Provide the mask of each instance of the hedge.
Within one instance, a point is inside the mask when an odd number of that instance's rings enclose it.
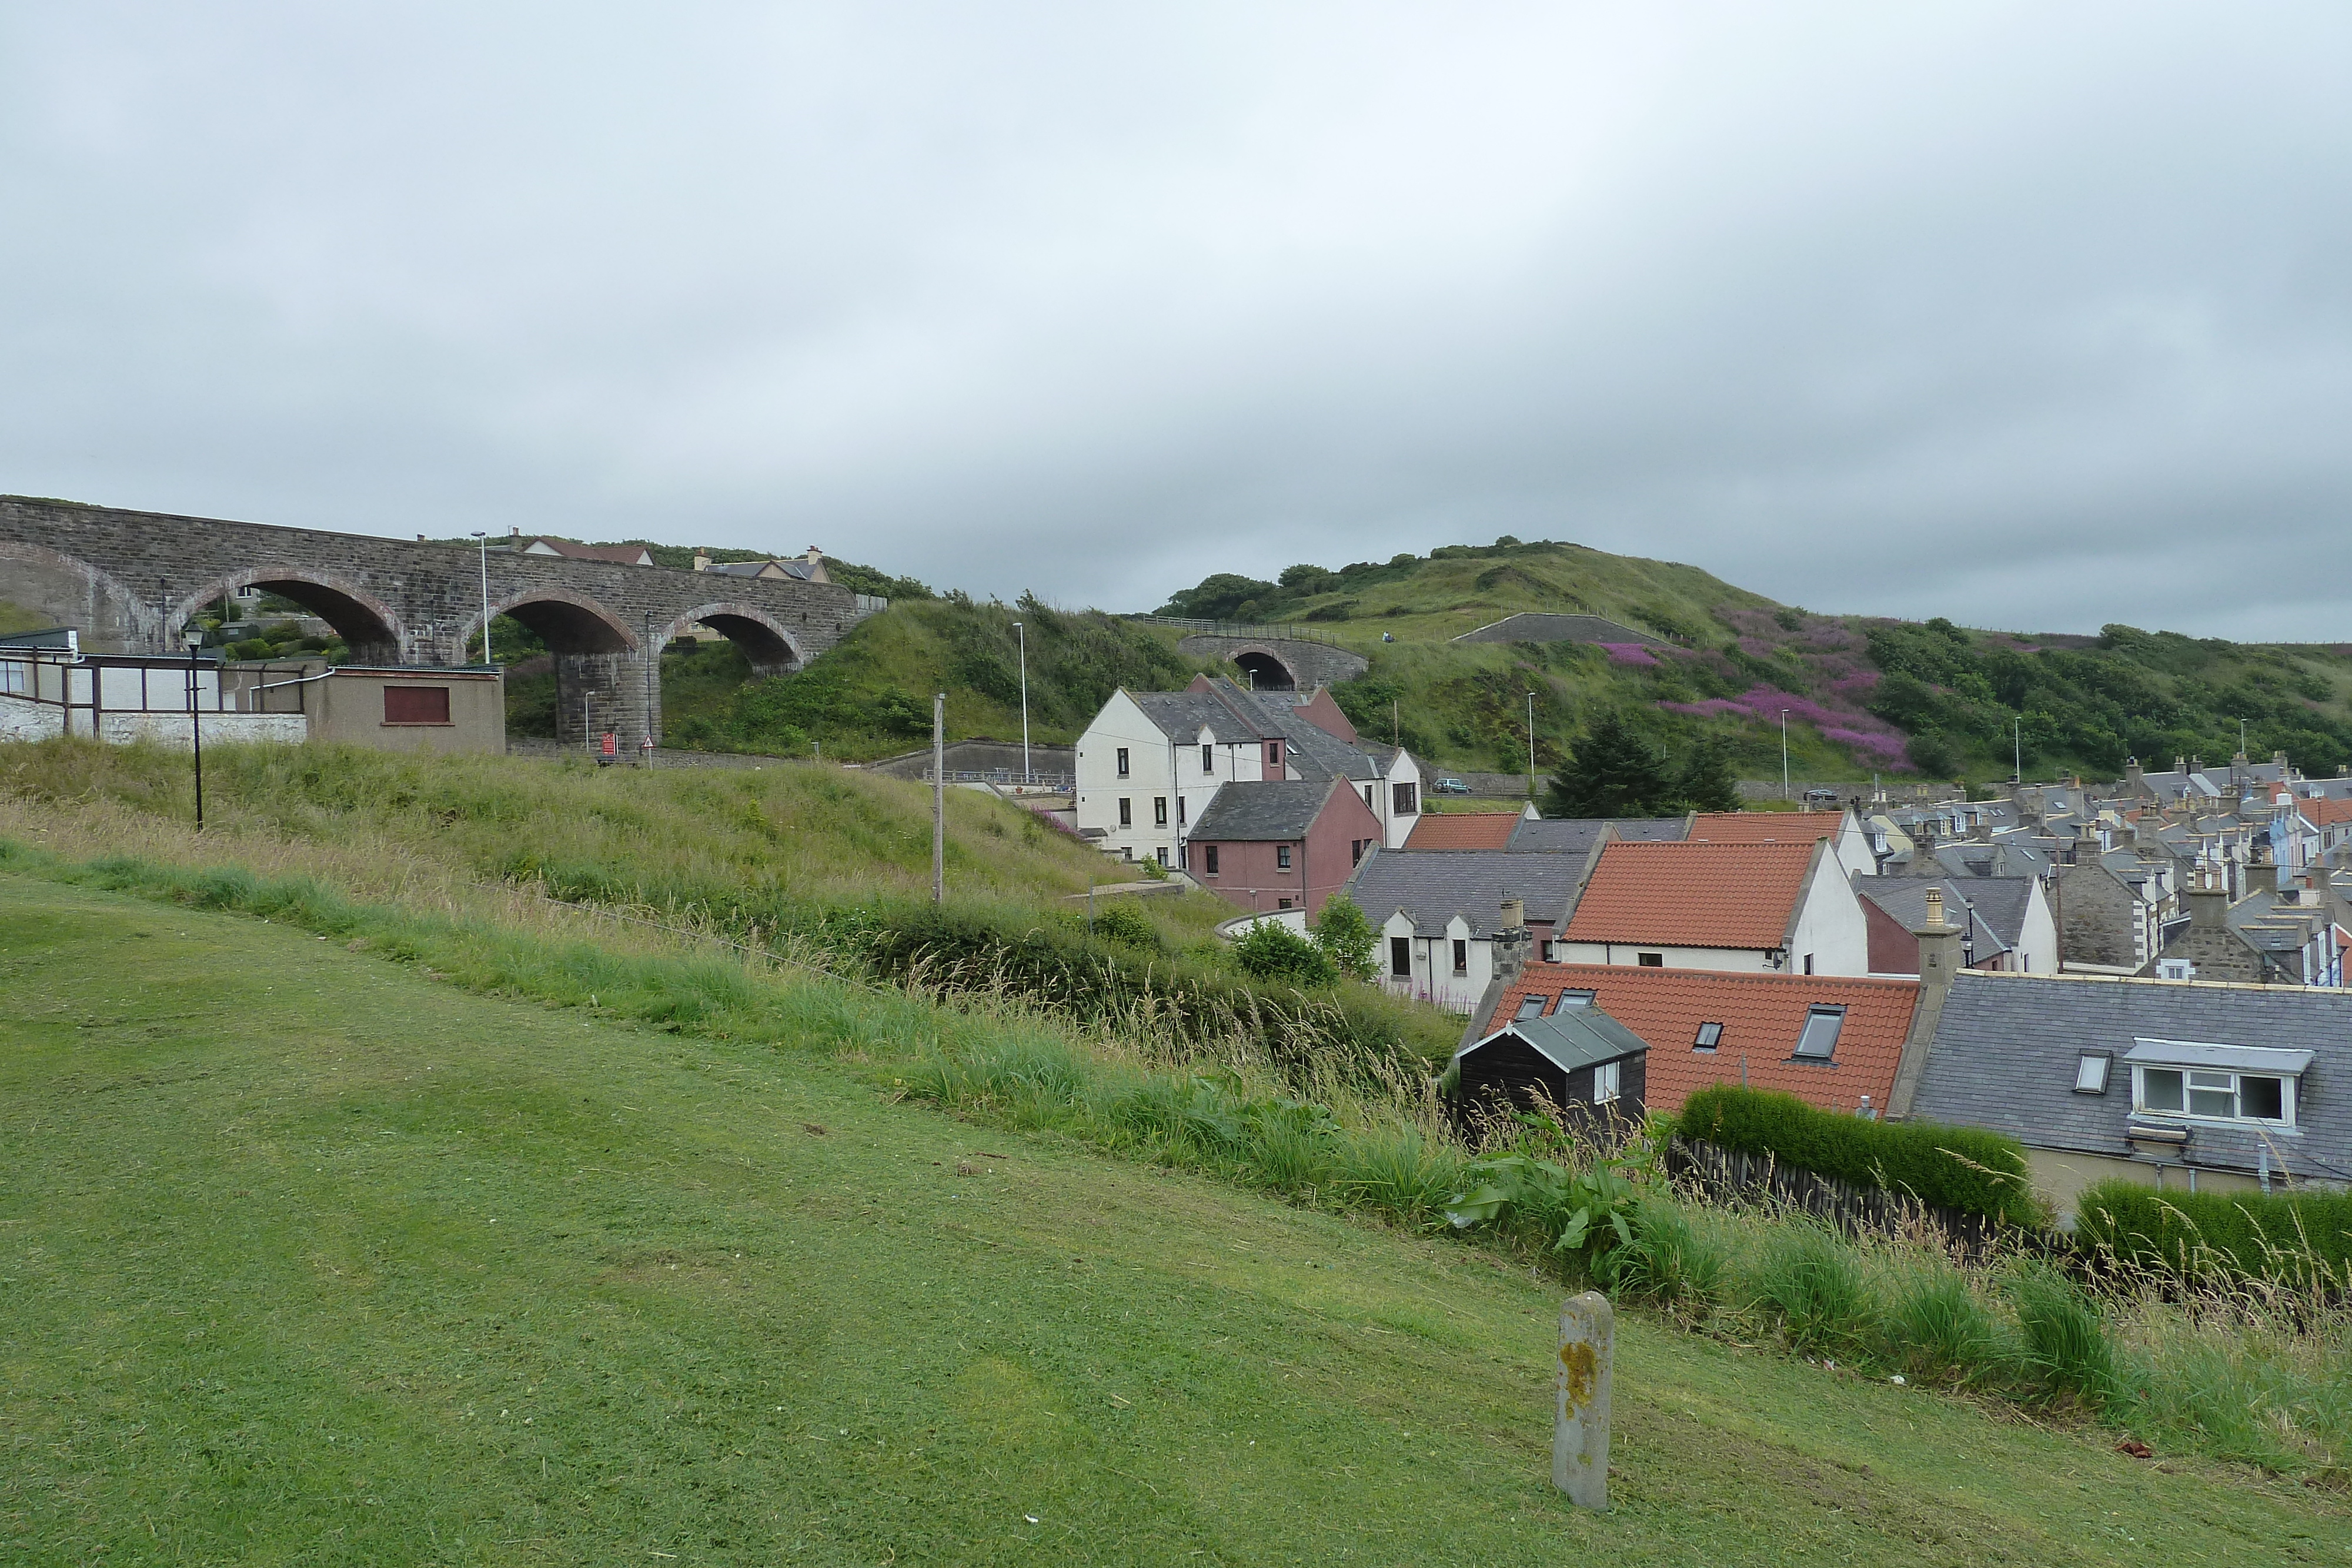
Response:
[[[2121,1260],[2188,1278],[2258,1278],[2341,1286],[2352,1281],[2352,1196],[2300,1192],[2292,1195],[2165,1191],[2123,1177],[2113,1177],[2087,1188],[2079,1200],[2076,1236],[2085,1245],[2110,1249]]]
[[[1919,1122],[1887,1123],[1821,1110],[1788,1094],[1717,1084],[1690,1096],[1677,1118],[1677,1133],[1731,1149],[1769,1155],[1779,1163],[1854,1184],[1894,1189],[1927,1204],[1985,1216],[2021,1227],[2046,1223],[2046,1208],[2032,1189],[2023,1150],[2016,1140],[1988,1131]]]

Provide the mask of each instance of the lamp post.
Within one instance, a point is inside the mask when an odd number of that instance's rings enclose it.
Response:
[[[1025,660],[1025,628],[1023,622],[1015,622],[1013,626],[1019,637],[1020,657],[1020,678],[1022,712],[1024,784],[1034,784],[1034,773],[1031,767],[1029,718],[1026,694]]]
[[[1783,766],[1783,798],[1786,801],[1791,799],[1787,737],[1787,718],[1789,710],[1784,707],[1780,709],[1780,740]]]
[[[1534,693],[1529,688],[1527,692],[1527,727],[1528,751],[1528,795],[1532,800],[1536,788],[1536,753],[1533,706]]]
[[[190,657],[187,691],[194,764],[195,831],[201,832],[204,825],[204,809],[202,781],[200,722],[198,706],[199,667],[199,653],[204,638],[203,629],[194,623],[184,627],[184,637]]]
[[[487,587],[487,532],[478,530],[471,534],[479,543],[481,612],[483,638],[483,662],[485,665],[494,664],[491,649],[490,618]]]

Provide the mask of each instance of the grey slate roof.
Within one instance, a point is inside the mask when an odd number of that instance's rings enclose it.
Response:
[[[1330,779],[1233,781],[1221,785],[1189,832],[1192,842],[1296,841],[1303,838],[1335,789]]]
[[[1947,920],[1956,919],[1964,908],[1972,908],[1976,916],[1975,957],[1978,962],[2014,948],[2021,938],[2032,888],[2032,878],[1866,876],[1853,879],[1853,888],[1914,934],[1926,928],[1926,893],[1931,886],[1941,890]]]
[[[1513,852],[1539,852],[1583,857],[1589,853],[1605,826],[1613,827],[1617,839],[1640,841],[1679,841],[1686,836],[1689,821],[1687,816],[1661,819],[1523,819],[1513,832],[1507,847]]]
[[[1254,693],[1225,677],[1213,678],[1220,695],[1244,712],[1264,714],[1267,727],[1264,733],[1286,738],[1289,766],[1307,779],[1342,778],[1367,781],[1382,777],[1382,769],[1367,754],[1319,727],[1298,712],[1290,693]]]
[[[1528,919],[1563,925],[1584,863],[1580,857],[1503,851],[1418,852],[1374,849],[1357,868],[1345,890],[1376,926],[1401,908],[1423,934],[1442,928],[1457,913],[1465,918],[1473,937],[1489,937],[1499,929],[1500,905],[1505,897],[1524,899]]]
[[[2274,1167],[2335,1181],[2352,1176],[2352,991],[2313,988],[2111,979],[1963,971],[1955,977],[1912,1107],[1918,1119],[1985,1127],[2014,1135],[2032,1147],[2123,1158],[2132,1155],[2126,1131],[2133,1124],[2131,1075],[2120,1059],[2143,1039],[2310,1051],[2314,1061],[2302,1078],[2294,1130],[2274,1129],[2141,1113],[2140,1124],[2187,1127],[2190,1137],[2181,1157],[2200,1167],[2254,1172],[2265,1141]],[[2078,1060],[2084,1051],[2110,1051],[2116,1059],[2103,1095],[2074,1092]]]
[[[1517,1036],[1566,1073],[1648,1051],[1649,1046],[1642,1038],[1597,1007],[1589,1005],[1559,1009],[1553,1015],[1512,1021],[1475,1042],[1464,1044],[1455,1053],[1455,1061],[1500,1039]]]
[[[1256,729],[1211,693],[1179,692],[1128,693],[1146,716],[1177,745],[1194,745],[1202,727],[1207,727],[1219,744],[1249,744],[1269,735],[1279,736],[1285,732],[1271,725]]]

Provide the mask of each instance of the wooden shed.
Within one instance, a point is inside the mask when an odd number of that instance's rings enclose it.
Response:
[[[1538,1095],[1584,1121],[1640,1121],[1644,1113],[1646,1043],[1625,1026],[1578,995],[1562,996],[1548,1015],[1539,1009],[1547,998],[1530,997],[1517,1017],[1455,1053],[1455,1105],[1465,1114],[1482,1105],[1491,1110],[1531,1108]]]

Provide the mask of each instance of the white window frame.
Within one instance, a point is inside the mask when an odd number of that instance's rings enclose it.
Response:
[[[2300,1075],[2274,1071],[2242,1072],[2227,1068],[2152,1063],[2133,1064],[2133,1113],[2182,1121],[2231,1125],[2253,1125],[2292,1129],[2295,1127]],[[2243,1115],[2243,1079],[2265,1079],[2280,1082],[2283,1116],[2276,1118]],[[2148,1102],[2147,1081],[2151,1072],[2170,1075],[2180,1080],[2182,1104],[2178,1108],[2152,1106]],[[2231,1110],[2227,1115],[2194,1109],[2197,1094],[2224,1093],[2230,1096]]]
[[[1593,1070],[1593,1103],[1598,1104],[1612,1103],[1619,1099],[1621,1092],[1621,1061],[1613,1061],[1599,1064]]]

